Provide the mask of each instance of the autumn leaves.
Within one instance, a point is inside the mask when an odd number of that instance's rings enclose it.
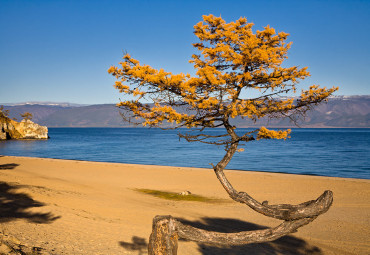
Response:
[[[213,127],[223,125],[225,121],[239,116],[256,120],[265,117],[288,116],[294,113],[299,108],[308,109],[310,104],[315,104],[324,100],[338,88],[325,89],[315,85],[302,92],[298,100],[278,98],[281,95],[290,92],[296,92],[298,82],[309,76],[308,68],[288,67],[282,66],[291,44],[286,42],[288,34],[283,32],[278,33],[268,25],[261,31],[252,32],[253,24],[247,22],[246,18],[240,18],[234,22],[226,23],[221,17],[209,16],[203,16],[203,20],[194,26],[194,33],[200,41],[192,45],[200,52],[193,55],[190,61],[194,65],[196,76],[181,73],[177,74],[155,69],[147,65],[142,64],[127,53],[118,67],[110,67],[108,72],[117,78],[115,86],[121,93],[133,96],[134,99],[121,101],[118,106],[132,112],[133,116],[143,125],[160,126],[164,121],[173,123],[174,127]],[[260,130],[258,139],[269,138],[283,139],[287,137],[289,133],[264,129]],[[258,91],[261,95],[253,98],[247,93],[254,90]],[[152,105],[142,104],[144,98],[153,103]]]

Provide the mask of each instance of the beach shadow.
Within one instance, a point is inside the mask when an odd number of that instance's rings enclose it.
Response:
[[[42,203],[31,198],[28,194],[22,193],[17,193],[16,190],[20,187],[16,185],[10,185],[4,182],[0,182],[0,223],[7,222],[18,219],[25,219],[33,223],[50,223],[61,217],[59,216],[54,216],[50,213],[36,213],[28,212],[27,210],[34,207],[41,207],[46,205]]]
[[[199,250],[203,255],[240,255],[244,254],[255,255],[276,255],[280,254],[289,255],[321,255],[322,253],[318,247],[308,244],[305,240],[288,235],[277,240],[270,242],[255,244],[251,244],[236,246],[218,245],[198,244]],[[265,229],[269,227],[259,225],[244,221],[234,219],[222,218],[211,218],[205,217],[198,221],[189,221],[182,219],[177,219],[183,223],[206,230],[227,233]]]
[[[199,253],[205,255],[246,255],[244,254],[253,255],[321,255],[323,254],[320,249],[316,246],[311,245],[302,239],[297,238],[293,236],[288,235],[277,240],[269,242],[236,246],[220,245],[212,245],[199,243],[198,246]],[[176,218],[183,223],[191,226],[210,231],[230,233],[266,229],[269,227],[259,225],[244,221],[226,218],[211,218],[205,217],[198,221],[191,221]],[[119,242],[120,246],[121,246],[128,251],[133,252],[137,251],[139,255],[146,254],[148,245],[147,239],[135,236],[133,236],[131,242]],[[179,246],[181,246],[181,242],[189,242],[181,239],[179,241]]]
[[[131,242],[122,242],[124,241],[119,242],[120,246],[121,246],[126,250],[133,252],[135,251],[139,252],[136,254],[140,255],[147,254],[147,250],[148,244],[145,238],[137,237],[138,236],[133,236]]]
[[[20,165],[15,163],[14,163],[11,163],[7,164],[1,164],[0,166],[0,170],[11,170],[17,167],[18,166]]]

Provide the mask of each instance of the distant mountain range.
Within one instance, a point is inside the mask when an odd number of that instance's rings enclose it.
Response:
[[[4,104],[4,109],[9,110],[10,117],[20,119],[20,113],[29,112],[33,114],[33,121],[41,125],[52,127],[129,127],[130,125],[123,121],[118,108],[113,104],[83,105],[65,103],[43,102],[28,102],[30,103],[12,104]],[[331,97],[327,103],[323,103],[310,112],[308,114],[304,121],[299,122],[300,127],[321,128],[339,127],[352,128],[370,128],[370,95],[364,95],[362,96],[339,96]],[[271,127],[297,127],[287,119],[266,120],[262,119],[255,123],[253,121],[237,118],[233,122],[240,127],[253,127],[263,125]]]

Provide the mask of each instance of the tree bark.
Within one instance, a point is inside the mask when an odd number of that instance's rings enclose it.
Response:
[[[303,226],[309,223],[316,218],[305,218],[300,220],[290,221],[285,221],[277,227],[260,230],[249,231],[245,231],[234,233],[223,233],[211,231],[202,230],[188,225],[184,225],[180,222],[175,220],[176,228],[179,237],[189,240],[202,243],[215,244],[239,245],[243,245],[251,243],[259,243],[271,241],[275,240],[290,233],[295,232],[298,228]]]
[[[232,200],[245,204],[257,212],[269,217],[284,220],[293,220],[314,217],[326,212],[330,207],[333,201],[333,191],[327,190],[315,200],[308,201],[297,205],[284,204],[272,205],[268,205],[267,200],[261,203],[256,200],[247,193],[245,192],[239,192],[231,185],[223,171],[237,150],[238,146],[238,142],[236,141],[229,146],[225,155],[221,161],[214,167],[214,171],[218,179]],[[225,125],[230,135],[234,137],[236,135],[233,129],[229,125]]]
[[[222,160],[214,167],[214,171],[221,184],[233,200],[247,205],[254,210],[266,216],[284,220],[279,226],[262,230],[248,231],[244,231],[236,233],[222,233],[204,230],[183,224],[170,216],[156,216],[153,220],[153,227],[148,246],[149,255],[173,255],[177,254],[177,242],[179,237],[192,241],[211,244],[241,245],[245,244],[266,242],[275,240],[290,233],[295,232],[298,228],[310,223],[318,216],[326,212],[332,204],[333,200],[333,192],[326,190],[319,198],[296,205],[285,204],[269,205],[267,201],[260,203],[245,192],[239,192],[231,185],[223,171],[237,150],[238,144],[237,136],[228,121],[224,121],[225,126],[232,139]]]
[[[244,231],[236,233],[222,233],[204,230],[187,225],[185,225],[168,215],[169,216],[156,216],[153,220],[153,227],[149,242],[148,251],[148,255],[176,255],[178,246],[178,237],[182,238],[200,243],[223,245],[243,245],[251,243],[261,243],[275,240],[290,233],[295,232],[298,228],[307,224],[314,220],[316,218],[307,218],[291,221],[285,221],[277,227],[260,230],[250,231]]]
[[[267,200],[261,203],[256,200],[245,192],[239,192],[235,190],[225,175],[222,169],[217,166],[214,169],[216,175],[222,185],[229,195],[234,201],[239,202],[245,204],[255,211],[260,213],[266,216],[275,218],[283,220],[294,220],[301,219],[309,217],[314,217],[324,213],[329,209],[332,204],[333,200],[333,195],[332,191],[328,190],[326,191],[320,196],[315,200],[308,201],[297,205],[284,204],[272,205],[268,205]]]
[[[168,216],[157,216],[153,219],[152,232],[149,239],[148,252],[149,255],[177,255],[178,239],[178,235],[176,229],[176,221],[169,214]]]

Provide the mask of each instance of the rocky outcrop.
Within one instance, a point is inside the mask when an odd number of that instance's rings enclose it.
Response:
[[[3,116],[0,119],[0,140],[17,139],[48,139],[48,128],[44,126],[41,126],[35,123],[30,120],[23,120],[20,122],[15,121]]]

